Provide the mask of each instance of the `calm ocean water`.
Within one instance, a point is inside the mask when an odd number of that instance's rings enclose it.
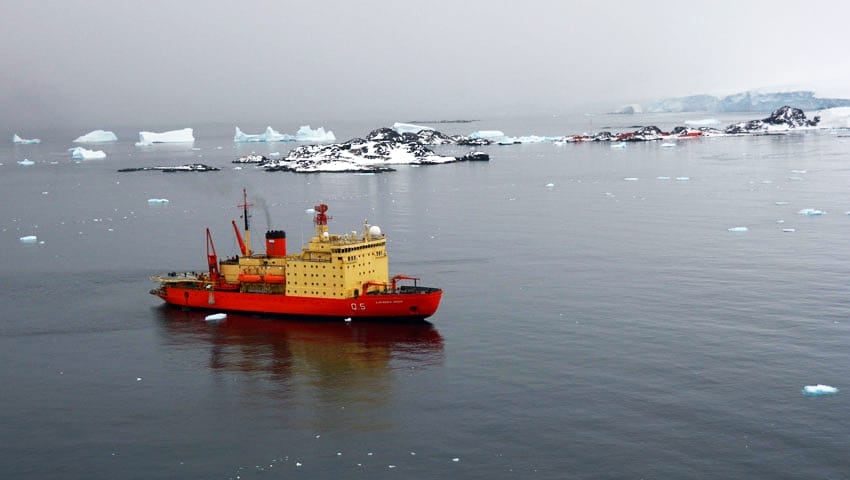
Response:
[[[3,307],[0,335],[0,462],[3,478],[572,478],[850,478],[850,348],[850,285],[850,139],[834,132],[682,141],[671,149],[652,142],[614,150],[606,144],[491,146],[491,162],[403,168],[383,175],[266,173],[249,167],[233,171],[230,161],[247,152],[285,152],[295,144],[233,145],[231,125],[195,125],[195,147],[134,147],[138,130],[167,130],[144,125],[117,131],[119,143],[101,146],[108,159],[74,164],[66,150],[85,130],[19,133],[43,138],[41,146],[0,145],[0,301]],[[231,228],[243,186],[255,203],[254,232],[285,228],[291,251],[312,233],[310,206],[329,203],[332,232],[359,229],[364,217],[387,232],[392,272],[422,276],[423,284],[443,287],[444,303],[428,325],[389,325],[292,322],[232,314],[224,323],[210,324],[201,313],[168,309],[149,293],[151,274],[204,268],[204,227],[211,227],[220,256],[237,252]],[[687,117],[671,116],[507,118],[434,126],[451,134],[498,128],[510,135],[555,135],[650,123],[669,129]],[[117,168],[190,163],[217,165],[223,171],[203,174],[117,173]],[[391,122],[325,124],[341,141]],[[806,397],[801,387],[821,383],[841,389],[836,396]],[[826,211],[821,217],[797,214],[805,207]],[[44,244],[22,245],[23,235],[36,235]],[[148,206],[148,198],[169,198],[168,206]],[[15,163],[25,157],[36,163],[28,168]],[[239,125],[249,134],[266,127]],[[299,124],[273,126],[292,133]],[[756,117],[739,114],[723,124]]]

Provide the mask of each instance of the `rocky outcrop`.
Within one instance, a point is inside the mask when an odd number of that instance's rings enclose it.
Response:
[[[812,119],[808,119],[802,109],[790,107],[786,105],[774,111],[766,118],[759,120],[752,120],[731,125],[723,131],[727,134],[735,135],[760,133],[772,130],[785,130],[809,127],[816,127],[820,120],[820,117],[816,116]]]

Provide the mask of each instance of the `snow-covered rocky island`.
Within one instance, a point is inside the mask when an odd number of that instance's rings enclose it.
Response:
[[[585,134],[564,137],[564,142],[633,142],[663,140],[668,139],[742,135],[783,134],[798,131],[812,130],[820,128],[820,116],[816,115],[810,120],[801,109],[788,106],[782,106],[765,118],[736,123],[728,126],[724,129],[705,126],[696,128],[689,126],[678,126],[667,132],[655,126],[646,126],[630,132],[615,133],[608,131],[604,131],[591,135]]]
[[[285,157],[274,161],[261,156],[256,163],[268,171],[288,171],[302,173],[327,172],[352,172],[371,173],[393,171],[393,166],[402,165],[425,165],[442,164],[463,161],[488,161],[490,156],[482,152],[472,152],[459,156],[450,156],[437,154],[428,146],[435,145],[469,145],[465,142],[469,138],[460,136],[449,136],[430,128],[413,129],[408,124],[396,124],[396,128],[380,128],[372,131],[364,138],[355,138],[342,143],[319,145],[305,145],[294,149]],[[241,158],[234,163],[249,163]]]

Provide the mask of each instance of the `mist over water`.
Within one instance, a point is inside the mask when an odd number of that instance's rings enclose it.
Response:
[[[0,145],[0,186],[7,200],[0,205],[0,300],[5,309],[0,327],[0,425],[0,460],[10,478],[288,478],[292,476],[396,478],[568,477],[721,478],[841,478],[847,470],[846,449],[847,293],[850,258],[845,244],[850,224],[846,158],[850,144],[842,132],[694,139],[664,149],[657,141],[613,149],[608,144],[488,146],[491,161],[412,167],[381,175],[271,173],[229,163],[244,153],[284,153],[295,144],[233,144],[233,125],[196,125],[194,146],[134,147],[134,132],[170,127],[141,125],[118,131],[119,143],[102,145],[106,160],[74,163],[66,150],[82,131],[45,132],[41,146]],[[167,308],[151,294],[150,274],[204,269],[204,229],[210,227],[220,256],[238,252],[230,221],[240,219],[243,187],[252,203],[254,238],[265,228],[284,229],[293,252],[314,232],[308,208],[327,202],[333,233],[360,229],[364,218],[387,233],[391,272],[420,276],[422,284],[444,288],[444,303],[428,325],[393,325],[293,322],[256,315],[231,315],[222,323],[204,322],[206,313]],[[650,124],[669,129],[694,115],[485,118],[470,124],[433,125],[449,134],[496,129],[511,135],[555,135]],[[120,168],[200,162],[223,169],[208,173],[116,172]],[[318,123],[344,140],[393,122]],[[837,395],[807,398],[801,389],[821,382],[839,388]],[[798,214],[807,207],[827,212],[817,217]],[[24,235],[37,235],[42,244],[21,244]],[[169,198],[168,205],[147,205],[148,198]],[[280,131],[294,132],[298,126],[272,125]],[[25,157],[36,163],[28,168],[15,163]],[[745,119],[720,117],[723,124]]]

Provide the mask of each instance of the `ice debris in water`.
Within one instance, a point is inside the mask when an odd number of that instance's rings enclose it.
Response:
[[[796,229],[794,228],[784,228],[782,231],[786,233],[791,233],[796,232]]]
[[[667,176],[659,176],[655,178],[658,180],[670,180],[671,177]]]
[[[734,227],[728,228],[728,231],[731,232],[746,232],[748,231],[748,227],[744,226],[737,226],[739,227]]]
[[[775,204],[776,205],[778,206],[787,205],[790,203],[786,201],[776,201]]]
[[[679,181],[689,181],[690,179],[690,177],[684,176],[679,176],[681,177],[676,177],[676,180]]]
[[[29,166],[34,165],[35,162],[32,161],[28,159],[25,159],[21,161],[17,161],[17,164],[24,166]]]
[[[622,180],[626,181],[636,181],[639,179],[636,177],[627,177]]]
[[[819,216],[824,214],[827,213],[821,210],[810,208],[804,208],[806,209],[802,209],[797,213],[801,215],[812,216]]]
[[[168,204],[169,200],[165,198],[151,198],[147,200],[147,201],[149,205],[157,205]]]
[[[838,392],[838,389],[828,385],[818,384],[816,385],[812,385],[804,386],[802,393],[809,396],[818,396],[823,395],[834,394]]]
[[[208,315],[205,318],[206,321],[219,321],[224,320],[228,317],[225,313],[218,313],[214,314]]]
[[[615,143],[610,145],[610,148],[626,148],[626,144],[621,142],[619,143]]]
[[[554,183],[549,183],[545,185],[547,186],[545,187],[551,188],[555,186]]]
[[[661,147],[668,148],[676,147],[676,143],[675,143],[666,142],[661,144]]]
[[[37,236],[33,235],[29,235],[27,236],[23,236],[18,239],[22,243],[29,244],[33,244],[37,242]]]

